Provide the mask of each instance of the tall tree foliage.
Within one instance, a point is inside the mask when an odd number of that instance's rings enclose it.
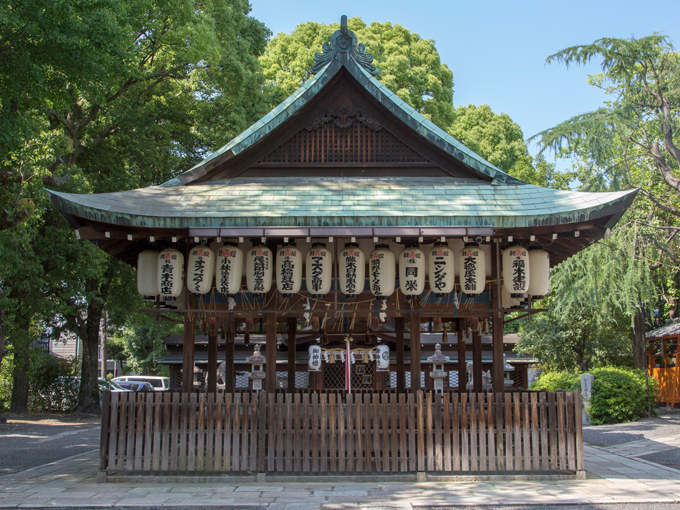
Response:
[[[374,64],[381,70],[377,78],[408,104],[444,129],[451,125],[454,115],[452,102],[453,94],[453,75],[450,69],[441,62],[433,40],[422,39],[419,34],[411,32],[399,24],[374,22],[367,26],[359,17],[348,19],[348,28],[354,32],[359,40],[374,57]],[[303,84],[311,75],[310,70],[314,64],[313,56],[339,27],[339,23],[328,25],[312,22],[299,24],[291,34],[280,33],[269,42],[264,55],[260,59],[268,83],[274,88],[273,104],[279,103]]]
[[[80,406],[83,412],[97,408],[97,343],[103,310],[130,303],[130,271],[88,243],[77,242],[63,219],[54,212],[41,189],[44,184],[71,192],[100,192],[127,189],[162,182],[200,159],[209,147],[220,146],[264,112],[261,99],[262,81],[258,60],[269,34],[263,24],[248,16],[249,6],[245,0],[211,0],[207,2],[183,2],[148,0],[68,0],[53,2],[42,0],[6,0],[0,11],[0,106],[3,124],[11,129],[0,136],[0,170],[2,210],[0,241],[9,250],[23,252],[20,266],[11,268],[11,260],[1,261],[0,286],[10,311],[3,319],[28,332],[27,322],[54,319],[55,332],[64,327],[80,336],[84,345]],[[12,404],[16,410],[25,410],[27,391],[20,364],[16,374]],[[28,339],[9,334],[14,346],[28,346]],[[32,278],[21,275],[22,265]]]
[[[547,61],[579,66],[595,59],[601,60],[602,73],[589,78],[590,83],[606,92],[612,99],[595,111],[579,115],[535,136],[543,149],[550,148],[558,152],[575,156],[580,162],[577,166],[578,179],[586,191],[606,191],[637,187],[642,189],[642,197],[628,216],[634,231],[646,244],[647,265],[657,270],[657,282],[669,282],[661,287],[667,301],[676,307],[679,257],[676,225],[680,216],[680,178],[676,177],[680,164],[680,152],[676,145],[677,128],[680,111],[679,58],[668,38],[658,34],[638,39],[625,39],[604,38],[587,45],[572,46],[549,57]],[[639,303],[650,303],[650,297],[641,293],[633,310],[634,353],[635,365],[644,369],[644,309]],[[614,264],[609,273],[599,272],[602,278],[608,280],[620,278],[622,273]],[[624,250],[622,254],[632,254],[632,250]],[[647,288],[641,281],[638,289]]]

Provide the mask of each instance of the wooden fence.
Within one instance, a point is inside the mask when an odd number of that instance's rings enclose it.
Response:
[[[650,376],[657,380],[659,387],[659,392],[657,396],[656,401],[665,403],[674,407],[675,405],[680,403],[680,367],[667,367],[665,368],[650,368]]]
[[[435,394],[422,392],[406,394],[270,394],[262,393],[210,394],[157,392],[153,393],[104,393],[99,468],[108,472],[195,472],[376,473],[435,472],[572,473],[583,470],[583,451],[580,392],[483,394]]]

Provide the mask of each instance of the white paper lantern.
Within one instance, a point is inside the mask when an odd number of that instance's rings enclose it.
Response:
[[[167,249],[160,252],[158,259],[158,282],[157,293],[162,297],[177,297],[182,293],[182,289],[184,276],[184,255],[176,249]]]
[[[315,298],[321,298],[330,291],[332,280],[332,265],[333,261],[331,252],[324,243],[314,243],[306,256],[306,287],[311,296]]]
[[[271,250],[265,246],[261,245],[252,247],[247,253],[246,268],[246,280],[248,292],[258,295],[264,294],[271,291],[273,270],[273,254]]]
[[[418,296],[424,291],[425,285],[426,262],[424,252],[416,247],[403,249],[399,256],[399,275],[400,289],[404,295],[412,297]]]
[[[363,292],[364,288],[366,259],[364,253],[359,247],[358,243],[347,243],[339,256],[339,285],[341,292],[349,298],[354,298]]]
[[[242,281],[243,265],[243,252],[236,243],[226,243],[223,247],[218,250],[216,266],[217,276],[216,281],[217,291],[231,297],[240,291]]]
[[[212,287],[215,269],[215,256],[213,251],[209,248],[205,246],[196,246],[190,252],[187,267],[187,287],[189,291],[195,294],[205,294],[209,292]]]
[[[433,248],[429,251],[429,278],[431,291],[438,297],[443,297],[453,291],[455,284],[455,261],[454,252],[445,242],[437,242]]]
[[[513,298],[509,292],[508,293],[504,286],[502,286],[501,291],[501,305],[503,309],[515,309],[520,308],[522,301],[520,298]]]
[[[504,285],[508,293],[513,297],[520,297],[519,295],[527,293],[530,282],[529,253],[527,249],[521,246],[511,246],[502,251],[502,264],[504,279]]]
[[[308,352],[309,352],[308,369],[309,372],[317,372],[321,370],[321,347],[317,345],[310,345]]]
[[[396,275],[395,264],[395,256],[387,244],[378,244],[375,249],[371,252],[369,259],[369,267],[370,289],[374,296],[379,299],[386,299],[394,292]]]
[[[390,363],[390,351],[388,346],[383,344],[379,344],[376,348],[377,353],[376,358],[376,371],[382,372],[389,371]]]
[[[473,243],[468,243],[460,252],[459,264],[460,268],[460,283],[462,292],[467,295],[474,295],[482,293],[484,291],[486,280],[486,259],[484,251],[477,245]]]
[[[302,282],[303,259],[301,251],[293,242],[283,246],[277,250],[277,266],[276,277],[277,289],[281,292],[284,297],[291,297],[300,291]]]
[[[529,249],[529,256],[530,284],[527,292],[532,296],[539,299],[545,296],[549,290],[549,279],[550,261],[548,252],[541,249]]]
[[[147,297],[156,296],[158,293],[158,270],[159,252],[152,250],[145,250],[138,255],[137,270],[137,286],[139,294]]]

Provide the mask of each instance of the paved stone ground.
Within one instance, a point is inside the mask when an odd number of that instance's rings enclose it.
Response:
[[[587,480],[533,481],[507,480],[476,482],[344,482],[318,483],[303,481],[293,483],[240,481],[224,482],[207,480],[202,483],[161,483],[143,482],[97,483],[97,452],[93,451],[6,476],[0,478],[0,508],[14,508],[129,507],[150,509],[159,507],[192,508],[200,507],[249,508],[272,510],[416,509],[421,510],[450,509],[462,506],[486,505],[490,506],[511,505],[522,508],[533,505],[544,508],[559,505],[593,505],[632,504],[631,508],[644,506],[650,510],[656,505],[680,503],[680,471],[645,459],[646,456],[670,451],[680,445],[680,433],[668,435],[666,430],[663,435],[654,435],[606,447],[585,445]]]

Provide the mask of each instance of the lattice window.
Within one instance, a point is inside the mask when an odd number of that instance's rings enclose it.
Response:
[[[323,365],[323,369],[324,389],[344,389],[346,386],[345,367],[345,363],[328,363]]]
[[[247,388],[249,387],[249,383],[250,381],[248,372],[236,372],[235,379],[235,387],[238,388]]]
[[[304,129],[262,159],[259,163],[366,163],[425,162],[429,161],[413,150],[384,129],[376,130],[367,126],[360,122],[354,122],[349,128],[339,128],[333,122],[329,122],[316,129]]]
[[[449,375],[448,380],[450,389],[451,388],[458,388],[458,383],[459,375],[457,371],[449,371]]]
[[[310,387],[310,374],[307,372],[295,372],[295,388],[304,389]]]
[[[359,389],[371,389],[375,388],[375,363],[356,363],[352,365],[351,376],[352,388]]]

